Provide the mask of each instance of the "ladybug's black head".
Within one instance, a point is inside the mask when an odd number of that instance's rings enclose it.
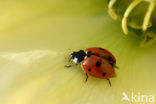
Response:
[[[83,61],[86,55],[86,53],[82,50],[81,50],[77,52],[73,52],[70,57],[70,59],[71,59],[77,64],[78,64],[82,61]]]

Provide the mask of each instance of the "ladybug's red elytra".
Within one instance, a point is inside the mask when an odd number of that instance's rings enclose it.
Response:
[[[88,79],[88,74],[96,78],[106,79],[110,82],[109,83],[111,87],[111,83],[109,79],[110,78],[114,77],[115,74],[114,69],[116,66],[117,68],[116,64],[116,60],[114,56],[107,50],[99,47],[91,47],[93,48],[88,48],[84,50],[80,50],[76,52],[71,53],[69,63],[72,60],[76,65],[80,63],[80,61],[81,63],[82,61],[81,66],[83,70],[86,74],[86,83]],[[70,67],[73,65],[65,65],[65,67]]]

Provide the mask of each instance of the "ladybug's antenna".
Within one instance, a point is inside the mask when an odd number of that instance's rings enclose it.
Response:
[[[71,49],[69,47],[67,50],[66,48],[65,54],[66,54],[69,53],[67,54],[71,53]],[[64,59],[68,59],[69,55],[64,57],[66,58]]]
[[[68,59],[66,58],[70,59],[68,61],[69,64],[71,60],[71,55],[69,55],[69,56],[64,59]],[[70,67],[73,65],[65,65],[65,67],[69,68]],[[68,47],[68,51],[71,51],[70,47],[69,49]]]
[[[110,79],[107,79],[109,83],[110,87],[111,86],[111,82]]]
[[[70,63],[71,59],[69,56],[69,60],[68,63]]]

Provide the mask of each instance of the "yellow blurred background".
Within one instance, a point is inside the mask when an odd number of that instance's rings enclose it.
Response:
[[[64,1],[62,0],[21,0],[1,0],[0,3],[0,104],[125,104],[121,100],[123,96],[122,93],[125,92],[130,96],[131,92],[150,95],[151,94],[156,96],[156,86],[155,82],[156,78],[156,70],[155,66],[156,58],[156,45],[145,48],[141,48],[139,45],[140,41],[140,37],[131,31],[128,36],[125,36],[122,31],[120,22],[111,19],[107,12],[107,1],[101,0],[68,0]],[[111,88],[106,80],[98,79],[89,76],[88,83],[84,83],[85,75],[81,69],[80,66],[67,69],[63,66],[68,63],[66,57],[73,51],[90,47],[94,47],[95,46],[104,47],[113,53],[117,59],[117,66],[119,66],[119,70],[116,70],[117,77],[111,79],[112,84]]]

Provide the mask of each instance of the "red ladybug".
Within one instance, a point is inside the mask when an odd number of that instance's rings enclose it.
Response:
[[[92,47],[94,48],[88,48],[84,50],[79,50],[81,51],[73,52],[70,56],[70,58],[69,63],[71,59],[72,61],[73,59],[73,63],[74,61],[76,65],[80,63],[81,62],[82,62],[81,65],[82,68],[86,74],[86,81],[87,83],[88,75],[88,74],[94,77],[103,79],[107,79],[109,82],[109,83],[111,87],[111,83],[109,79],[109,78],[113,77],[115,75],[114,68],[115,66],[116,68],[116,60],[114,56],[108,51],[105,49],[97,47]],[[71,67],[71,65],[67,65],[64,67]]]
[[[118,67],[114,65],[116,64],[116,60],[114,56],[107,50],[102,48],[96,47],[92,47],[94,48],[89,48],[85,49],[85,53],[89,54],[93,54],[97,56],[105,59],[106,60],[114,67]]]

